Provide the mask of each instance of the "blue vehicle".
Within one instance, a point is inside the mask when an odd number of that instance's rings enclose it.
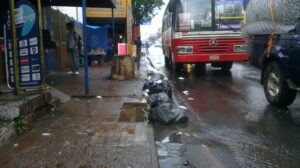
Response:
[[[291,105],[294,101],[296,97],[297,92],[300,91],[300,22],[296,27],[287,34],[269,35],[258,35],[250,37],[249,41],[250,53],[250,60],[261,67],[261,82],[264,87],[264,91],[267,99],[271,105],[279,107],[285,107]]]

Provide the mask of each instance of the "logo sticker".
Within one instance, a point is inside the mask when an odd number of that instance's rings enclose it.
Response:
[[[21,73],[29,73],[30,71],[30,67],[28,66],[21,66]]]
[[[23,82],[27,82],[30,81],[30,75],[28,74],[23,74],[22,76],[21,74],[21,79]]]
[[[23,48],[25,49],[20,49],[20,54],[21,58],[23,56],[28,56],[29,55],[28,48]]]
[[[23,48],[28,46],[28,41],[26,40],[23,40],[19,41],[19,47],[22,48]]]
[[[39,61],[39,57],[35,56],[30,58],[32,63],[33,62]]]
[[[37,81],[41,80],[41,76],[40,73],[33,73],[32,75],[32,79],[33,81]]]
[[[30,54],[33,55],[38,54],[38,47],[36,45],[35,47],[31,47],[30,50]]]
[[[33,46],[38,44],[37,37],[33,37],[35,38],[30,38],[29,40],[30,46]]]
[[[23,57],[22,59],[21,57],[20,64],[23,65],[28,65],[29,63],[29,58],[27,57]]]
[[[40,65],[38,64],[32,65],[32,69],[31,67],[32,71],[33,72],[40,72]]]

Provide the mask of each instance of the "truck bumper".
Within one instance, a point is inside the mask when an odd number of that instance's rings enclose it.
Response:
[[[194,54],[186,55],[184,54],[175,56],[175,60],[174,63],[193,63],[200,62],[209,63],[216,62],[235,61],[248,61],[248,55],[245,53],[230,53],[228,54]]]

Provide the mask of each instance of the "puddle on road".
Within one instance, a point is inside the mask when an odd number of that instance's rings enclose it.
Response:
[[[147,105],[148,104],[142,103],[124,103],[121,114],[120,115],[119,122],[144,122],[148,120],[146,113]]]

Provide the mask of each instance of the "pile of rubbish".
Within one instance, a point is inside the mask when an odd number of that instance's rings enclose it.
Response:
[[[300,0],[251,0],[248,5],[246,11],[246,18],[244,28],[244,34],[249,35],[276,34],[282,34],[287,33],[295,28],[298,21],[299,23],[300,13]]]
[[[177,105],[172,99],[172,87],[168,81],[164,79],[164,75],[163,75],[156,73],[151,75],[150,75],[149,79],[143,87],[143,92],[149,106],[148,113],[148,119],[152,122],[154,122],[163,125],[167,125],[187,122],[188,121],[188,117],[186,116],[186,112],[187,108]]]

